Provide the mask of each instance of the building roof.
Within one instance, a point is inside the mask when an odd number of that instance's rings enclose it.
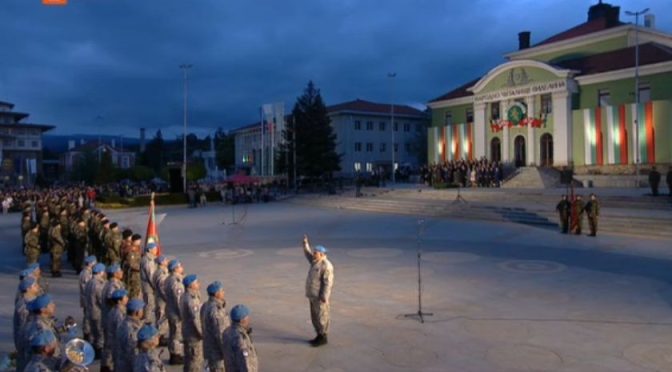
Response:
[[[330,106],[327,107],[328,113],[332,114],[344,112],[349,112],[367,114],[382,114],[389,115],[391,111],[391,103],[376,103],[359,99]],[[394,104],[394,114],[397,115],[420,116],[425,116],[424,112],[406,105],[400,105]]]
[[[481,77],[472,80],[465,84],[434,99],[430,100],[430,103],[464,97],[473,95],[473,93],[467,90],[469,88],[476,84],[481,78]]]
[[[41,129],[43,132],[51,130],[55,128],[55,126],[49,125],[39,124],[17,123],[1,123],[0,127],[11,128],[32,128]]]
[[[635,67],[635,46],[564,61],[556,64],[560,67],[579,71],[577,76],[588,75],[618,70]],[[640,66],[670,61],[672,61],[672,48],[653,42],[640,45],[639,50],[640,61],[639,62]]]
[[[569,39],[601,31],[618,26],[624,25],[625,23],[619,21],[615,22],[611,22],[607,17],[602,17],[589,21],[585,22],[567,30],[559,33],[548,38],[533,46],[535,47]]]
[[[9,116],[14,117],[14,118],[17,122],[29,116],[29,114],[25,113],[16,112],[12,111],[0,111],[0,117],[7,116]]]
[[[0,101],[0,106],[9,106],[10,110],[11,108],[12,110],[15,105],[12,103],[4,101]]]
[[[120,153],[129,152],[133,151],[123,150],[118,148],[114,148],[110,145],[106,143],[88,142],[83,144],[79,145],[68,151],[69,152],[75,152],[96,151],[101,147],[107,150],[108,149]]]

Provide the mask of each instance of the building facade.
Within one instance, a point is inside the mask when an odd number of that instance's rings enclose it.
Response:
[[[518,50],[505,55],[507,61],[489,71],[486,75],[465,84],[431,101],[432,123],[428,131],[428,157],[430,164],[456,159],[486,158],[520,166],[589,167],[601,166],[606,170],[628,168],[635,164],[672,163],[672,36],[655,28],[655,19],[648,15],[642,27],[620,21],[620,7],[600,2],[589,9],[587,22],[555,35],[535,45],[530,44],[531,32],[520,32]],[[635,94],[635,71],[639,73],[638,104]],[[639,61],[635,56],[639,48]]]
[[[392,149],[395,149],[395,166],[419,166],[418,142],[424,141],[429,118],[425,113],[409,106],[370,102],[358,99],[326,107],[336,138],[336,152],[342,155],[340,176],[352,177],[357,173],[377,172],[383,169],[389,176],[392,166]],[[272,125],[279,120],[277,118],[272,122],[266,121],[263,137],[260,122],[239,128],[233,131],[235,138],[236,169],[249,169],[252,175],[278,175],[270,170],[272,155],[277,153],[282,140],[282,133],[279,125]],[[262,155],[265,154],[265,164],[262,169]],[[262,137],[267,144],[262,148]],[[287,122],[288,118],[284,116],[283,123]]]
[[[37,176],[42,173],[43,161],[42,152],[43,148],[42,137],[43,133],[55,127],[50,125],[32,124],[23,122],[30,114],[13,111],[14,105],[7,102],[0,102],[0,172],[1,182],[15,184],[32,184]]]
[[[121,169],[129,169],[135,166],[136,158],[136,153],[116,147],[116,144],[113,140],[110,144],[93,142],[83,143],[76,147],[74,141],[69,141],[69,150],[62,154],[61,161],[64,169],[67,174],[76,169],[78,163],[87,153],[92,154],[100,160],[105,154],[109,153],[114,166]]]

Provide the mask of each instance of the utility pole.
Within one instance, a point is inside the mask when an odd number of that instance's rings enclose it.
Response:
[[[190,64],[182,64],[178,67],[183,70],[184,96],[184,113],[183,124],[184,128],[183,133],[183,161],[182,168],[183,188],[183,192],[187,193],[187,134],[188,102],[188,70],[193,66]]]

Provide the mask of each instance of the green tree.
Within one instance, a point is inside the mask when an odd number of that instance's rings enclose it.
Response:
[[[235,136],[231,134],[228,134],[219,127],[215,133],[215,145],[217,161],[217,164],[220,169],[233,170],[235,167]]]
[[[163,166],[166,157],[165,154],[165,143],[162,134],[161,130],[157,130],[155,136],[147,145],[145,151],[142,155],[140,164],[148,167],[152,169],[156,172],[159,172]]]
[[[323,101],[320,93],[311,80],[302,95],[298,97],[293,109],[290,121],[283,133],[284,144],[279,151],[278,160],[279,169],[288,173],[291,179],[293,172],[293,154],[295,146],[296,156],[297,176],[320,177],[324,176],[331,177],[332,172],[340,170],[340,155],[336,153],[336,136],[331,126],[326,106]]]
[[[200,180],[206,177],[207,173],[203,160],[199,158],[200,159],[195,159],[190,162],[187,167],[187,181],[191,182]]]
[[[104,184],[116,181],[116,168],[113,163],[112,158],[111,152],[103,150],[100,164],[97,170],[95,181],[98,184]]]

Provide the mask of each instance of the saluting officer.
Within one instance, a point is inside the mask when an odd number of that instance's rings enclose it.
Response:
[[[323,245],[318,245],[311,249],[307,235],[304,235],[303,246],[304,254],[310,265],[306,281],[305,292],[310,304],[310,311],[312,323],[317,334],[315,338],[310,341],[312,346],[320,346],[328,343],[327,337],[330,321],[330,297],[334,279],[334,271],[333,266],[326,256],[327,249]]]

